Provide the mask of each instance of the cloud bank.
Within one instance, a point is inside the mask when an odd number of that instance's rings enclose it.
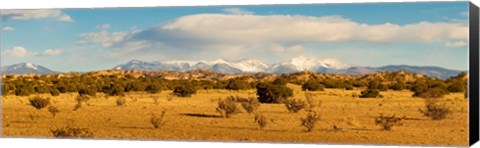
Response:
[[[464,22],[421,22],[402,25],[390,23],[376,24],[367,24],[356,22],[340,16],[326,16],[316,17],[296,15],[238,15],[241,9],[229,8],[225,10],[235,14],[201,14],[184,16],[172,21],[148,29],[132,32],[112,32],[104,31],[80,34],[81,42],[98,44],[105,48],[110,48],[118,53],[149,52],[153,50],[159,52],[165,50],[188,50],[188,52],[201,52],[217,54],[222,54],[226,56],[236,56],[247,53],[289,54],[303,52],[305,44],[316,43],[337,43],[360,42],[372,44],[393,44],[414,43],[443,42],[447,46],[460,46],[459,41],[464,42],[468,40],[468,24]]]
[[[17,46],[13,48],[2,53],[2,55],[16,57],[20,57],[37,56],[51,56],[58,55],[62,53],[62,50],[58,49],[54,50],[55,49],[48,49],[40,53],[31,51],[21,46]]]
[[[52,18],[58,21],[63,22],[73,22],[73,19],[68,15],[64,13],[60,10],[54,9],[37,9],[35,10],[2,10],[1,13],[2,19],[7,21],[12,20],[22,20],[41,19]]]

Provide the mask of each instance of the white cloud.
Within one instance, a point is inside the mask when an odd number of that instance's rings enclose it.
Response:
[[[332,16],[314,17],[294,15],[270,15],[266,16],[254,15],[199,14],[181,17],[175,20],[144,30],[138,30],[126,32],[112,32],[104,31],[84,33],[80,35],[81,42],[97,44],[112,51],[112,56],[125,58],[135,54],[175,55],[175,57],[191,58],[185,56],[194,55],[196,59],[200,56],[211,57],[231,57],[236,58],[257,56],[254,54],[294,55],[305,52],[305,44],[329,43],[333,42],[341,44],[351,42],[364,42],[370,44],[396,44],[426,42],[437,42],[468,41],[468,24],[460,22],[421,22],[401,25],[392,23],[376,24],[365,24],[357,22],[338,16]],[[177,54],[183,52],[189,52],[189,54]]]
[[[107,30],[112,27],[111,26],[110,24],[103,24],[101,25],[97,25],[96,28],[102,30]]]
[[[31,51],[21,46],[17,46],[10,50],[6,50],[2,55],[16,57],[20,57],[37,56],[51,56],[58,55],[62,53],[62,50],[58,49],[54,50],[52,49],[48,49],[40,53]]]
[[[103,31],[99,32],[95,32],[83,33],[80,35],[81,41],[79,42],[84,43],[94,43],[99,44],[103,47],[105,48],[110,47],[115,44],[125,40],[126,39],[128,34],[125,32],[113,32],[111,33],[106,31]]]
[[[255,13],[253,12],[239,8],[226,8],[222,10],[224,11],[224,12],[232,14],[243,15],[250,15]]]
[[[358,41],[378,43],[411,42],[419,42],[445,40],[466,40],[468,37],[468,25],[460,23],[438,23],[424,22],[402,25],[388,23],[371,25],[356,22],[337,16],[311,17],[306,16],[274,15],[267,16],[251,15],[234,15],[212,14],[201,14],[195,15],[185,16],[167,24],[158,26],[146,33],[158,33],[155,35],[149,35],[165,38],[183,39],[204,41],[211,42],[227,42],[248,43],[271,42],[292,42],[296,43],[315,42],[325,42]]]
[[[58,49],[48,49],[43,52],[37,55],[40,56],[51,56],[58,55],[62,53],[62,50]]]
[[[1,29],[4,31],[14,31],[15,29],[15,28],[8,26],[6,26]]]
[[[28,56],[36,54],[32,52],[21,46],[17,46],[15,47],[14,48],[10,50],[6,50],[3,55],[17,57],[23,57]]]
[[[463,41],[458,41],[454,42],[447,42],[445,45],[445,47],[454,48],[461,48],[466,47],[468,46],[467,42]]]
[[[73,22],[73,19],[68,15],[57,9],[38,9],[34,10],[2,10],[2,14],[1,15],[3,20],[24,20],[37,19],[41,19],[52,18],[62,22]]]

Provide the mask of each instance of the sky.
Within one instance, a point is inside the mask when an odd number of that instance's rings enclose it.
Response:
[[[246,59],[255,59],[270,64],[286,61],[299,55],[317,59],[334,58],[346,63],[359,66],[411,65],[422,66],[436,66],[457,70],[468,70],[468,2],[419,2],[413,3],[328,4],[294,5],[264,5],[180,7],[109,8],[81,9],[5,10],[1,10],[1,36],[0,40],[1,56],[1,66],[27,62],[45,66],[56,71],[89,71],[109,69],[134,59],[145,61],[192,60],[208,60],[223,59],[231,61]]]

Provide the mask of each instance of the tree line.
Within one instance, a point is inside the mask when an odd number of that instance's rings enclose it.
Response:
[[[376,98],[381,97],[381,91],[392,90],[398,91],[407,90],[414,92],[413,97],[434,98],[438,98],[449,93],[455,93],[462,92],[466,94],[467,88],[466,73],[463,72],[458,75],[445,80],[427,77],[419,78],[411,82],[405,82],[401,80],[387,81],[377,79],[367,80],[320,78],[312,78],[306,81],[301,81],[288,77],[290,75],[282,75],[276,78],[272,81],[263,80],[251,81],[246,80],[241,77],[225,80],[170,80],[162,78],[144,77],[135,77],[128,75],[91,76],[86,74],[64,77],[55,77],[44,75],[29,77],[19,77],[15,78],[11,75],[7,75],[3,80],[2,87],[2,95],[28,96],[34,94],[49,94],[56,96],[65,93],[77,92],[81,95],[89,95],[94,96],[97,92],[106,94],[112,96],[119,96],[129,92],[139,92],[156,93],[167,90],[172,91],[176,96],[186,97],[190,96],[198,90],[218,89],[239,90],[257,89],[257,95],[261,98],[265,98],[260,102],[271,103],[279,103],[281,99],[285,99],[293,95],[293,91],[285,85],[291,83],[301,85],[303,91],[322,91],[326,88],[330,88],[352,90],[356,88],[363,90],[359,97],[364,98]]]

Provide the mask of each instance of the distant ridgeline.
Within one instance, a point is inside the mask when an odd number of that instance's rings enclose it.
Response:
[[[287,83],[301,85],[304,90],[320,91],[324,88],[351,90],[356,90],[361,89],[369,92],[393,90],[399,91],[404,90],[410,90],[416,93],[413,96],[431,98],[429,97],[440,97],[451,92],[462,93],[466,93],[468,75],[463,72],[446,80],[430,77],[422,74],[418,74],[404,71],[390,72],[378,72],[371,74],[360,74],[356,75],[338,74],[329,74],[315,73],[307,71],[285,74],[272,74],[266,73],[244,74],[226,74],[218,73],[206,70],[198,70],[185,72],[171,71],[160,71],[120,70],[106,70],[84,73],[62,73],[41,75],[35,74],[27,74],[23,75],[13,74],[3,74],[2,95],[7,95],[28,96],[34,94],[50,94],[54,96],[64,93],[79,92],[90,92],[94,97],[97,92],[105,93],[112,96],[123,95],[128,92],[149,92],[170,91],[180,87],[183,87],[195,90],[218,89],[239,90],[255,89],[259,84],[286,85]],[[367,95],[363,97],[370,97],[375,98],[380,96],[378,95],[371,96]],[[311,87],[311,86],[320,87],[321,89]]]
[[[356,66],[342,62],[336,59],[312,59],[304,57],[296,57],[287,61],[271,64],[266,64],[258,60],[250,60],[228,61],[221,59],[210,61],[174,61],[148,62],[137,60],[132,60],[124,64],[117,65],[112,69],[125,70],[163,71],[174,71],[183,72],[203,70],[226,74],[253,74],[257,73],[284,74],[295,73],[307,70],[316,73],[341,74],[355,75],[364,74],[371,74],[383,71],[393,72],[400,71],[406,71],[426,75],[430,77],[445,79],[458,75],[461,71],[447,69],[439,67],[429,66],[392,65],[377,67],[372,67]],[[43,66],[30,63],[21,63],[3,67],[1,69],[3,74],[46,74],[59,73]]]

